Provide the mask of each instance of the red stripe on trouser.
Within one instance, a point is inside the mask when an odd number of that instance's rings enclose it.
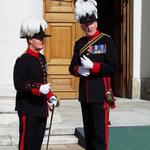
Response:
[[[25,137],[26,123],[26,115],[24,114],[23,113],[21,117],[22,125],[22,130],[20,142],[19,150],[24,150],[24,141]]]
[[[106,146],[106,150],[108,150],[108,133],[109,135],[108,130],[108,109],[103,110],[105,111],[105,136]]]

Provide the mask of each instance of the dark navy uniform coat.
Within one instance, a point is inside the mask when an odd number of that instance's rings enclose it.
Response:
[[[41,84],[43,84],[47,83],[46,61],[44,55],[37,53],[37,54],[32,51],[33,50],[28,49],[22,56],[17,59],[15,64],[14,71],[14,85],[17,92],[16,97],[16,105],[15,110],[17,110],[17,111],[29,114],[39,117],[47,117],[47,106],[46,97],[43,95],[39,93],[39,88]]]
[[[116,51],[114,46],[113,41],[111,37],[105,34],[102,33],[100,33],[104,35],[97,41],[93,45],[89,46],[89,48],[81,54],[80,55],[80,51],[84,45],[88,43],[89,39],[87,37],[83,37],[78,40],[75,44],[73,57],[70,64],[69,69],[69,70],[72,75],[80,77],[79,90],[79,101],[84,102],[90,103],[101,102],[103,103],[104,102],[105,94],[104,84],[102,78],[105,76],[110,76],[115,72],[117,68],[117,64]],[[94,63],[93,68],[94,69],[90,70],[90,75],[87,77],[81,77],[77,72],[78,66],[82,65],[81,64],[80,57],[82,57],[84,55],[87,57]]]

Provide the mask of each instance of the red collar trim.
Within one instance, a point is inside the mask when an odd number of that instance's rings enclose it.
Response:
[[[35,57],[39,57],[39,53],[34,51],[30,49],[27,49],[26,52],[27,53]]]
[[[88,41],[90,41],[97,37],[99,34],[100,36],[100,32],[97,30],[95,34],[89,37],[88,36]]]

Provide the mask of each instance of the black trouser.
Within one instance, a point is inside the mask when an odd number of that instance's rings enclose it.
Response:
[[[81,103],[82,112],[83,120],[84,129],[85,137],[86,146],[86,150],[108,150],[108,110],[107,110],[103,108],[103,104],[99,103],[93,103],[95,104],[87,103]]]
[[[41,147],[43,140],[45,132],[46,125],[47,119],[47,118],[38,117],[23,113],[18,113],[19,119],[19,150],[41,150]]]

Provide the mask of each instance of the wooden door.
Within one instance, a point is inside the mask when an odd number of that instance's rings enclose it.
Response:
[[[117,72],[115,76],[115,82],[114,86],[116,95],[122,97],[127,97],[128,93],[127,86],[128,88],[128,83],[130,75],[131,68],[130,67],[130,43],[129,38],[130,40],[129,32],[130,20],[129,16],[130,18],[129,12],[130,4],[128,0],[116,0],[115,8],[116,12],[116,14],[119,14],[117,23],[115,27],[115,42],[117,47],[118,59],[119,67]]]
[[[52,85],[52,89],[55,94],[60,98],[62,99],[77,98],[78,96],[78,79],[70,75],[68,69],[73,53],[74,44],[75,40],[79,38],[82,34],[83,33],[74,18],[74,5],[72,0],[44,0],[44,4],[45,18],[48,23],[48,29],[46,30],[47,34],[51,34],[51,37],[46,38],[45,45],[45,50],[44,52],[47,60],[48,66],[48,80]]]

